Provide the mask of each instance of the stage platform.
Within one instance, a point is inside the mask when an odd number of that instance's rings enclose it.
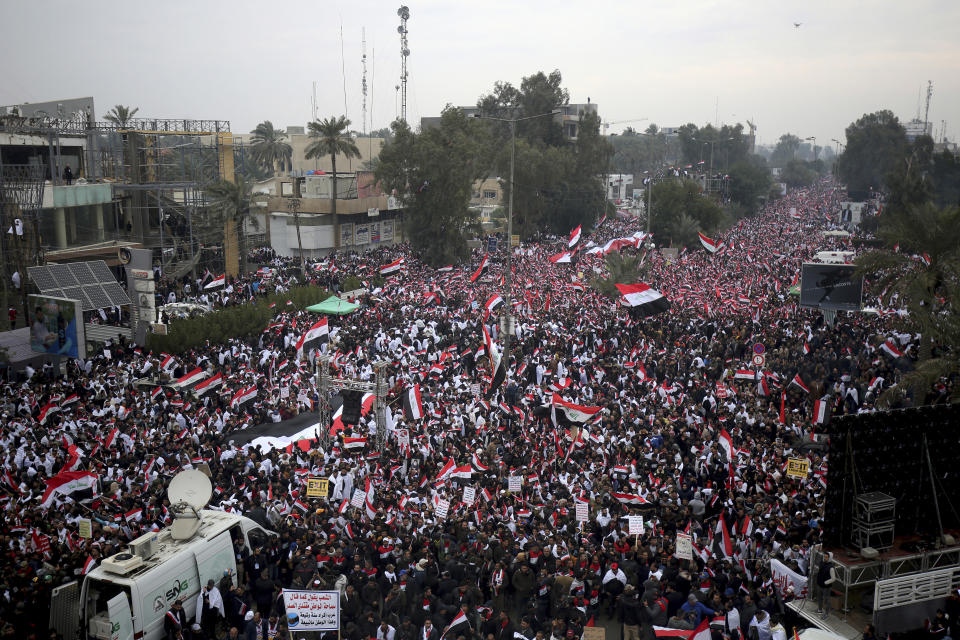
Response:
[[[869,617],[865,616],[862,624],[858,628],[850,624],[854,620],[846,620],[839,616],[844,614],[835,608],[825,621],[820,614],[816,613],[817,603],[811,600],[795,600],[785,605],[811,626],[842,637],[848,640],[859,640],[862,636],[862,629],[869,621]]]

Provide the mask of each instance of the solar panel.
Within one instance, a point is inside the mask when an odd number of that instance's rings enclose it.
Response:
[[[96,282],[116,282],[116,278],[111,270],[110,270],[105,261],[101,260],[87,262],[87,264],[96,278]]]
[[[64,288],[69,287],[76,286],[80,284],[74,275],[69,264],[55,264],[48,267],[55,281],[57,286]]]
[[[90,302],[81,287],[67,287],[63,289],[63,297],[73,299],[79,300],[83,310],[91,310],[95,307],[91,306]]]
[[[56,281],[50,272],[48,267],[44,266],[28,267],[28,273],[30,277],[36,285],[42,292],[53,289],[59,288]]]
[[[84,286],[83,290],[89,299],[93,309],[99,309],[113,306],[109,297],[104,291],[100,284]]]
[[[102,285],[104,291],[110,299],[113,306],[119,306],[131,304],[130,300],[126,292],[119,283],[106,283]]]
[[[87,262],[69,263],[68,265],[79,284],[84,285],[96,284],[98,281],[97,276],[92,272]]]

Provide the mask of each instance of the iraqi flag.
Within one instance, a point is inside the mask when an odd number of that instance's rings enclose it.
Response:
[[[474,282],[488,269],[489,263],[489,259],[487,254],[485,253],[481,262],[479,266],[470,278],[470,282]]]
[[[653,289],[649,285],[642,283],[635,284],[614,284],[622,295],[628,306],[638,308],[645,316],[649,316],[666,311],[670,308],[670,302],[659,292]]]
[[[297,342],[296,346],[298,357],[302,355],[305,350],[309,353],[310,351],[319,347],[319,345],[326,343],[329,339],[329,328],[327,319],[325,316],[312,325],[300,338]]]
[[[367,443],[367,438],[363,437],[344,437],[343,446],[348,449],[359,448],[363,448]]]
[[[40,411],[38,417],[38,421],[41,425],[45,424],[46,420],[54,414],[61,411],[60,407],[54,402],[50,402],[43,407]]]
[[[415,384],[404,393],[403,404],[404,417],[408,420],[418,420],[424,418],[420,389],[418,384]]]
[[[257,389],[256,385],[240,389],[232,396],[230,403],[230,407],[236,407],[257,397]]]
[[[399,271],[403,267],[405,260],[404,258],[400,258],[388,264],[381,267],[380,272],[381,275],[388,275]]]
[[[895,344],[892,340],[888,339],[879,348],[890,356],[894,358],[900,358],[904,356],[903,352],[898,349]]]
[[[490,395],[504,382],[506,373],[505,364],[503,360],[496,344],[491,338],[485,326],[482,326],[485,346],[491,365],[491,384],[487,394]]]
[[[223,375],[218,373],[212,377],[198,384],[194,387],[193,391],[199,395],[201,395],[212,389],[219,387],[223,384]]]
[[[496,311],[499,307],[503,305],[504,301],[502,297],[498,294],[492,294],[483,307],[486,309],[487,313],[491,314]]]
[[[225,274],[221,274],[220,276],[215,278],[205,285],[204,288],[206,290],[217,288],[225,285]]]
[[[565,401],[562,397],[553,392],[552,397],[553,410],[561,410],[569,421],[578,423],[582,423],[587,421],[594,417],[601,409],[601,407],[591,407],[578,405],[570,402]]]
[[[96,560],[92,556],[88,556],[84,564],[82,571],[82,576],[87,574],[97,565]]]
[[[548,257],[549,261],[555,264],[566,263],[570,263],[575,252],[573,251],[566,251]]]
[[[578,225],[575,229],[573,229],[570,233],[568,244],[568,248],[572,248],[576,246],[579,242],[581,237],[581,230],[582,225]]]
[[[711,254],[715,253],[719,248],[719,243],[709,238],[702,233],[698,232],[699,239],[704,248]]]
[[[450,624],[444,632],[444,635],[461,625],[466,624],[469,626],[468,618],[462,609],[460,609]]]
[[[733,554],[733,548],[727,524],[723,512],[721,512],[717,527],[717,533],[721,534],[720,542],[721,546],[721,550],[725,558],[731,558]]]
[[[77,501],[95,497],[97,493],[98,476],[90,472],[84,471],[63,471],[46,482],[46,489],[42,498],[42,506],[47,509],[52,505],[55,499],[63,499],[69,497]]]
[[[66,407],[70,405],[79,401],[79,396],[76,394],[71,394],[64,399],[60,402],[61,407]]]
[[[649,502],[641,496],[633,494],[617,493],[609,494],[621,503],[634,506],[640,506],[649,504]]]
[[[718,441],[721,448],[724,450],[728,463],[732,464],[734,460],[734,449],[731,436],[729,434],[725,429],[722,429],[719,435]]]
[[[821,398],[815,401],[812,420],[813,424],[825,424],[829,422],[830,418],[830,395]]]
[[[811,392],[809,388],[800,377],[798,372],[791,381],[790,384],[795,385],[806,393]]]
[[[180,387],[186,387],[194,384],[202,380],[207,377],[207,373],[199,367],[176,380],[175,386]]]
[[[449,273],[453,271],[453,265],[448,265],[444,267],[442,267],[437,269],[438,272],[443,273]]]
[[[752,381],[756,379],[756,374],[753,370],[740,369],[735,372],[734,378],[737,380],[743,380]]]

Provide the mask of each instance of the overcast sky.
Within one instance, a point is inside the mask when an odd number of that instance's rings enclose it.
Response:
[[[917,115],[918,91],[935,82],[929,114],[938,140],[943,119],[950,139],[960,130],[960,3],[955,0],[731,0],[671,2],[487,0],[414,0],[410,1],[408,120],[438,114],[445,104],[473,104],[500,79],[519,85],[522,76],[559,69],[573,102],[598,102],[601,118],[610,122],[646,118],[632,127],[754,120],[762,143],[772,142],[786,131],[827,144],[863,113],[889,107],[904,121]],[[396,117],[400,58],[398,1],[340,0],[289,1],[217,0],[108,1],[0,0],[0,53],[5,64],[0,80],[0,105],[93,95],[99,117],[116,103],[140,107],[140,116],[230,120],[234,132],[246,132],[267,118],[277,126],[302,125],[311,117],[312,82],[316,82],[319,117],[346,114],[361,130],[361,29],[365,27],[368,58],[368,129],[386,126]],[[629,125],[611,125],[611,133]]]

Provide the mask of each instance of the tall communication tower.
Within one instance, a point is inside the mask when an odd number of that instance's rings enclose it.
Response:
[[[362,57],[361,59],[362,65],[362,131],[365,137],[366,136],[367,130],[367,98],[368,94],[367,73],[367,56],[366,51],[365,28],[362,28]]]
[[[927,89],[925,110],[924,121],[924,134],[928,134],[929,122],[929,111],[930,103],[932,95],[932,81],[928,80],[928,85]]]
[[[401,23],[397,30],[400,35],[401,43],[401,57],[402,63],[400,80],[401,100],[401,106],[400,117],[405,123],[407,120],[407,82],[408,78],[407,65],[407,59],[410,53],[407,35],[408,34],[407,23],[410,13],[408,7],[404,5],[398,9],[397,13],[401,20]]]

